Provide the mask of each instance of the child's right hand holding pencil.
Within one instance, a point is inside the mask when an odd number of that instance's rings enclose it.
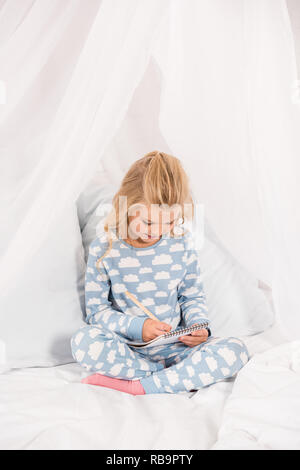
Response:
[[[143,325],[142,334],[142,338],[144,342],[149,341],[169,331],[173,328],[165,322],[162,322],[155,317],[152,312],[147,309],[135,296],[128,291],[124,291],[126,295],[148,315],[153,318],[146,319]]]
[[[145,320],[143,327],[142,334],[143,341],[146,342],[151,340],[165,333],[171,331],[172,327],[166,323],[157,320],[153,320],[149,318]]]

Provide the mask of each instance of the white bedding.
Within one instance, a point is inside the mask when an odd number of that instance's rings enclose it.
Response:
[[[282,344],[265,352],[254,356],[245,368],[241,370],[236,380],[231,394],[226,403],[218,440],[213,447],[214,450],[220,449],[265,450],[300,450],[300,340]]]
[[[244,404],[239,399],[240,393],[243,401],[247,399],[247,388],[243,387],[243,381],[255,376],[256,360],[251,360],[240,373],[237,378],[224,381],[194,392],[175,395],[169,394],[159,394],[140,396],[133,396],[109,389],[81,384],[79,380],[88,374],[76,363],[56,367],[19,369],[0,375],[0,449],[7,449],[192,449],[205,449],[230,447],[237,445],[248,444],[247,437],[241,440],[241,434],[235,430],[232,414]],[[275,326],[264,333],[243,339],[247,343],[251,356],[266,351],[272,355],[273,347],[286,341],[279,328]],[[262,405],[267,388],[261,388],[259,383],[255,383],[256,390],[263,392],[260,400]],[[279,435],[273,439],[272,444],[280,441],[281,426],[278,430]],[[276,379],[276,369],[272,368],[272,378]],[[284,363],[283,370],[279,369],[280,373],[287,374]],[[273,412],[278,413],[277,401]],[[257,412],[254,417],[259,420],[261,416]],[[242,423],[247,422],[247,417],[243,417]],[[252,415],[249,408],[249,421]],[[263,383],[267,387],[268,379]],[[287,410],[289,403],[286,399]]]

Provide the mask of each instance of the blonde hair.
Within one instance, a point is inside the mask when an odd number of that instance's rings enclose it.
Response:
[[[102,259],[108,254],[112,247],[113,240],[112,233],[115,232],[118,237],[123,227],[126,227],[126,234],[128,225],[128,209],[133,205],[142,203],[146,205],[157,204],[160,206],[165,204],[169,206],[177,205],[181,207],[182,222],[175,226],[184,225],[185,218],[194,218],[194,203],[190,192],[188,176],[183,168],[179,159],[163,152],[153,151],[148,153],[133,163],[122,180],[120,188],[114,196],[112,200],[112,209],[104,221],[104,231],[107,233],[109,245],[105,253],[96,261],[96,267],[100,272],[99,265]],[[186,214],[184,207],[185,204],[190,204],[191,209],[191,216]],[[126,196],[126,205],[120,203],[120,196]],[[175,224],[170,231],[171,238],[175,236],[174,230]],[[184,236],[185,232],[180,235]]]

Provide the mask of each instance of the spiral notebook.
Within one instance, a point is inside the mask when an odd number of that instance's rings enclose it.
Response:
[[[163,345],[171,343],[180,342],[178,338],[184,335],[187,335],[194,331],[204,328],[208,326],[208,322],[204,322],[202,323],[198,323],[190,327],[176,329],[161,335],[147,342],[142,342],[128,341],[127,344],[138,348],[144,348]]]

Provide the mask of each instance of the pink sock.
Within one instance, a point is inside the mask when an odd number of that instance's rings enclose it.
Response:
[[[142,395],[146,393],[144,389],[139,380],[134,380],[136,381],[130,380],[120,379],[114,378],[97,373],[82,379],[81,383],[101,386],[113,389],[134,395]]]

